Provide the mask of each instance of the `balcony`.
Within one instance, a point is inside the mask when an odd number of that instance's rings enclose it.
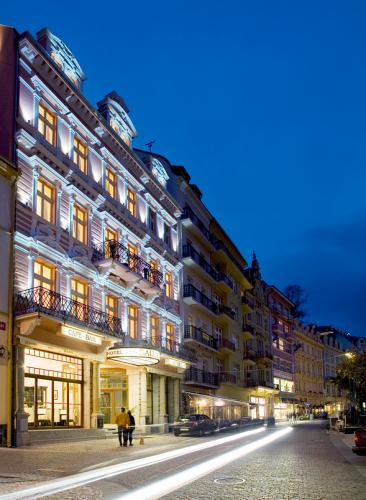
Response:
[[[92,262],[105,272],[113,274],[125,281],[129,283],[134,283],[146,294],[155,294],[160,293],[163,286],[163,276],[161,272],[152,268],[150,264],[145,261],[139,256],[132,253],[119,242],[114,240],[107,240],[93,247]]]
[[[229,307],[221,304],[218,305],[219,314],[223,314],[233,321],[237,321],[237,316],[236,311]]]
[[[182,225],[188,228],[189,227],[193,229],[198,229],[198,236],[203,235],[208,243],[209,242],[213,247],[216,242],[215,236],[209,231],[205,225],[193,211],[188,205],[183,209],[183,213],[181,217]]]
[[[257,350],[259,351],[253,350],[248,350],[246,354],[244,354],[244,357],[250,359],[254,361],[261,362],[269,363],[273,358],[273,356],[269,351],[265,350]]]
[[[236,347],[234,343],[231,341],[225,338],[222,338],[218,343],[219,349],[228,352],[234,352],[236,351]]]
[[[217,374],[198,369],[194,367],[191,367],[185,371],[184,378],[184,382],[187,384],[203,385],[205,386],[218,387],[219,383],[218,382],[218,376]]]
[[[190,284],[184,284],[183,297],[184,302],[190,305],[195,305],[202,306],[204,310],[208,310],[211,314],[218,315],[218,305],[194,286]]]
[[[155,349],[166,355],[180,358],[191,361],[191,362],[195,361],[194,353],[184,348],[184,347],[181,343],[169,338],[165,338],[160,336],[144,339],[135,339],[129,336],[125,336],[120,344],[124,347],[140,347],[148,349]]]
[[[33,313],[41,314],[90,328],[100,331],[119,338],[123,338],[124,334],[122,330],[120,318],[106,314],[99,310],[42,287],[37,287],[20,292],[15,295],[14,306],[14,311],[16,316],[20,316]]]
[[[205,271],[205,273],[211,277],[215,282],[219,281],[219,274],[217,270],[213,267],[194,249],[192,245],[188,244],[183,246],[183,258],[185,262],[189,265],[190,263],[194,263],[201,267],[201,269]]]
[[[218,379],[219,377],[219,382],[223,384],[232,384],[236,385],[237,383],[237,377],[235,374],[227,373],[220,373]]]
[[[223,272],[216,269],[203,257],[194,249],[192,245],[188,244],[183,246],[183,259],[187,265],[196,265],[200,267],[215,283],[222,286],[226,291],[230,291],[234,288],[234,284],[232,280]]]
[[[274,387],[273,383],[269,380],[264,380],[266,379],[258,377],[254,377],[252,378],[248,378],[248,379],[244,381],[243,386],[247,388],[259,387],[266,387],[271,389],[275,388]]]
[[[216,339],[202,330],[202,329],[196,327],[192,325],[185,325],[184,338],[186,343],[192,341],[197,342],[203,345],[212,349],[217,350],[218,348],[218,343]]]
[[[245,340],[249,340],[254,338],[255,334],[255,330],[252,326],[245,323],[243,323],[242,328],[243,339]]]
[[[251,303],[246,296],[243,295],[241,298],[241,304],[244,312],[247,313],[251,313],[253,310],[252,304]]]

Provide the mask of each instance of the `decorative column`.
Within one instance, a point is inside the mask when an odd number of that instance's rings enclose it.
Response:
[[[33,288],[34,278],[34,263],[36,256],[36,254],[32,252],[31,251],[28,255],[28,289]]]
[[[37,207],[36,208],[37,200],[37,193],[38,181],[41,170],[41,168],[37,166],[34,166],[32,172],[33,173],[32,180],[32,197],[31,201],[32,213],[32,223],[31,234],[34,235],[35,233],[37,221],[36,213]]]
[[[166,326],[167,322],[166,318],[161,318],[160,322],[160,335],[163,348],[164,347],[166,347]]]
[[[71,299],[71,282],[72,274],[71,272],[67,272],[65,273],[66,279],[66,297]]]
[[[36,128],[38,128],[38,122],[39,108],[40,96],[36,93],[33,94],[34,102],[34,109],[33,122],[33,126]]]
[[[93,379],[92,388],[92,404],[91,427],[93,428],[103,428],[103,421],[104,415],[101,413],[100,408],[100,361],[92,361],[92,370],[93,376],[92,374]]]
[[[93,247],[92,246],[92,227],[94,215],[94,211],[92,207],[89,207],[88,210],[88,226],[87,233],[88,231],[87,238],[87,243],[89,248]]]
[[[73,210],[75,203],[76,199],[75,194],[71,193],[69,199],[69,233],[72,238],[73,220]]]
[[[24,412],[24,349],[25,349],[23,345],[18,344],[16,348],[17,359],[16,360],[16,376],[17,398],[16,423],[16,443],[17,447],[31,444],[30,443],[30,438],[28,430],[28,414]]]
[[[61,212],[62,194],[63,192],[61,183],[60,182],[56,182],[55,184],[57,189],[57,195],[56,212],[55,223],[57,228],[60,229],[61,227]]]
[[[148,340],[151,340],[151,311],[148,309],[143,309],[145,313],[146,325],[145,335],[142,336],[142,338],[144,338]]]

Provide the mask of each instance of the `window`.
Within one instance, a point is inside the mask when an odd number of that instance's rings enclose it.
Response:
[[[71,296],[72,300],[74,300],[84,305],[87,305],[88,299],[88,283],[77,279],[72,279],[71,282]]]
[[[157,346],[158,346],[159,332],[159,318],[156,316],[151,316],[150,321],[150,330],[152,345]]]
[[[166,280],[165,286],[166,296],[169,298],[173,298],[173,284],[172,273],[170,272],[166,272],[165,277],[165,282]]]
[[[117,232],[109,227],[106,227],[105,232],[105,240],[109,241],[112,240],[117,241]]]
[[[152,259],[153,260],[150,260],[151,273],[150,274],[150,281],[155,284],[157,281],[158,265],[157,261]]]
[[[153,234],[156,234],[156,212],[151,209],[150,210],[149,221],[149,225],[150,229]]]
[[[136,217],[136,194],[132,189],[128,188],[127,189],[127,208],[130,213],[134,216]]]
[[[105,311],[107,315],[115,317],[118,317],[118,298],[112,295],[106,295],[105,302],[106,300],[105,307]]]
[[[128,308],[128,332],[129,336],[135,339],[139,338],[138,337],[138,308],[134,306],[129,305]]]
[[[73,223],[72,234],[73,238],[87,245],[88,232],[87,228],[88,222],[88,215],[86,210],[82,208],[78,205],[74,205],[73,210]]]
[[[174,328],[172,324],[171,323],[167,323],[166,326],[166,348],[171,351],[175,350],[174,349]]]
[[[42,287],[48,290],[55,290],[55,268],[44,263],[40,261],[35,261],[34,266],[34,272],[33,287]]]
[[[171,245],[171,232],[170,227],[165,224],[164,227],[164,239],[165,243],[169,246]]]
[[[55,208],[56,202],[55,189],[47,182],[43,179],[39,177],[37,184],[36,212],[38,216],[50,223],[55,223]]]
[[[87,172],[88,164],[88,160],[87,155],[88,157],[87,145],[79,139],[76,137],[74,137],[74,144],[73,159],[74,163],[78,166],[81,171],[86,174]]]
[[[38,119],[38,130],[49,143],[55,146],[56,144],[56,133],[57,129],[56,122],[56,116],[51,112],[42,104],[40,102],[39,106]]]
[[[128,264],[129,268],[135,272],[138,272],[138,260],[137,256],[138,254],[137,247],[132,244],[128,243],[127,249],[128,251]]]
[[[106,190],[112,198],[116,198],[117,194],[117,177],[115,173],[108,167],[106,169],[106,177],[105,186]]]

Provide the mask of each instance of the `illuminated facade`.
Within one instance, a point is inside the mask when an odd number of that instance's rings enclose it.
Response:
[[[300,415],[305,414],[318,413],[324,411],[324,391],[325,393],[323,364],[324,358],[324,347],[320,336],[312,326],[306,326],[298,321],[294,321],[295,357],[295,390],[297,402],[296,407],[296,412]]]
[[[179,207],[166,190],[167,175],[159,164],[145,165],[131,149],[136,131],[130,119],[125,101],[114,92],[106,96],[95,110],[81,93],[85,76],[78,62],[62,41],[46,30],[42,30],[35,41],[27,32],[17,38],[19,58],[13,57],[12,68],[19,67],[17,86],[19,100],[15,137],[17,164],[22,174],[18,184],[15,244],[15,336],[17,347],[16,396],[17,444],[29,443],[29,429],[50,429],[89,428],[112,423],[122,404],[132,410],[138,425],[160,425],[173,420],[179,412],[180,381],[189,363],[182,344],[183,327],[180,315],[181,271],[177,222],[181,214]]]
[[[278,394],[275,398],[274,407],[274,415],[276,419],[286,419],[289,414],[295,411],[294,405],[296,401],[294,382],[294,345],[292,312],[293,304],[280,290],[273,286],[268,286],[266,291],[268,304],[270,311],[273,342],[272,348],[273,356],[273,377],[274,389],[278,389]]]

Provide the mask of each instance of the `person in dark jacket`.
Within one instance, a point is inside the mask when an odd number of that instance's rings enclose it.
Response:
[[[133,415],[132,415],[130,410],[129,409],[127,413],[128,413],[130,424],[128,428],[128,433],[129,445],[132,446],[133,446],[132,442],[133,436],[133,432],[135,429],[135,420]]]

